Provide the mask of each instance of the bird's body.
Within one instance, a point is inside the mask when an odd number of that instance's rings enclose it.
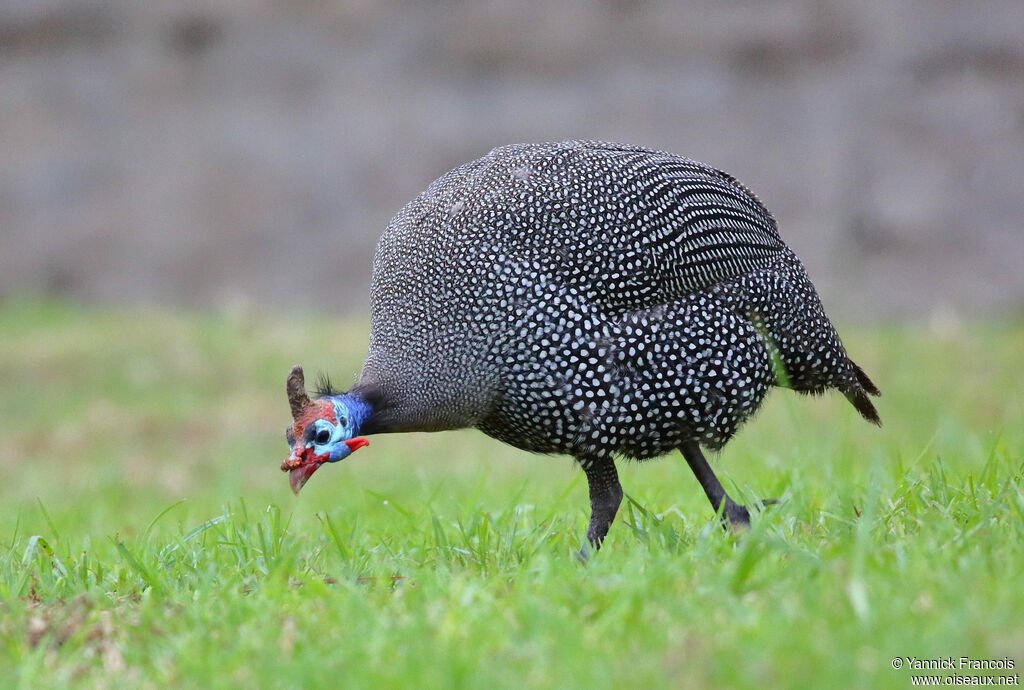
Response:
[[[756,197],[729,175],[687,158],[640,148],[593,142],[506,146],[443,175],[396,215],[382,237],[374,261],[370,347],[360,378],[347,395],[370,406],[362,433],[477,428],[497,439],[532,452],[573,454],[589,474],[592,501],[616,455],[646,459],[680,448],[693,466],[700,447],[720,448],[757,409],[772,384],[815,393],[838,388],[871,422],[879,419],[866,395],[878,390],[846,354],[800,262],[780,238],[773,218]],[[605,534],[591,522],[590,540],[597,545]]]
[[[541,453],[615,453],[643,459],[662,454],[691,439],[717,449],[757,407],[776,378],[772,349],[777,349],[791,386],[798,390],[859,389],[856,373],[798,260],[783,243],[765,207],[731,178],[695,161],[636,148],[585,142],[503,147],[440,178],[395,217],[381,239],[374,263],[370,352],[355,390],[374,389],[387,404],[377,420],[383,430],[433,430],[472,427],[520,448]]]

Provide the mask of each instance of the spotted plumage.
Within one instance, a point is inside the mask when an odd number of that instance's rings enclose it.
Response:
[[[726,497],[698,448],[721,448],[756,410],[771,386],[780,385],[811,394],[838,388],[870,422],[879,419],[867,395],[879,392],[846,353],[798,259],[781,240],[774,219],[758,199],[730,175],[676,155],[616,144],[577,141],[501,147],[440,177],[395,216],[381,238],[374,261],[370,349],[358,382],[338,399],[365,411],[360,433],[477,428],[497,439],[532,452],[572,454],[589,474],[593,514],[587,538],[599,546],[621,498],[613,457],[645,459],[681,448],[715,506],[736,522],[744,522],[747,512]]]

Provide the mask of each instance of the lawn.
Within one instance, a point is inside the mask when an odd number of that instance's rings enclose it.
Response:
[[[586,483],[569,458],[527,455],[473,432],[378,437],[344,463],[320,470],[296,499],[280,469],[289,414],[283,383],[292,363],[328,372],[341,384],[357,372],[365,347],[367,324],[333,319],[106,310],[45,302],[6,301],[0,311],[0,688],[127,687],[706,688],[711,687],[910,688],[912,670],[892,668],[894,657],[996,659],[1024,663],[1024,323],[982,322],[840,327],[850,351],[882,389],[880,430],[864,422],[840,395],[810,400],[781,390],[712,464],[735,497],[781,499],[740,536],[724,533],[680,455],[619,470],[628,497],[601,553],[585,565],[575,560],[588,516]]]

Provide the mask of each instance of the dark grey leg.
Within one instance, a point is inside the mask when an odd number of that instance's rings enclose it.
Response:
[[[586,535],[590,545],[595,550],[599,549],[617,512],[623,496],[613,459],[607,456],[593,456],[576,458],[587,476],[591,507],[591,516]],[[581,551],[581,557],[586,558],[588,554],[586,544]]]
[[[696,442],[689,441],[679,446],[681,451],[702,487],[716,513],[720,510],[724,519],[732,526],[741,527],[748,527],[750,523],[749,511],[742,505],[736,503],[730,498],[707,462]]]

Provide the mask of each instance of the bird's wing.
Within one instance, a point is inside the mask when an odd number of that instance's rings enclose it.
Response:
[[[591,297],[612,310],[629,311],[674,301],[732,278],[771,265],[788,251],[768,210],[745,186],[729,175],[704,164],[675,155],[625,147],[581,149],[582,157],[599,156],[601,166],[615,171],[616,183],[601,189],[605,200],[594,208],[604,215],[602,232],[589,234],[594,251],[582,267],[592,282]],[[580,168],[591,168],[595,161],[588,161]]]
[[[774,219],[760,201],[734,179],[707,166],[696,166],[689,170],[664,172],[667,189],[665,197],[648,199],[657,218],[646,234],[646,246],[655,262],[656,278],[669,293],[692,292],[773,263],[786,248],[779,235]]]
[[[376,263],[400,266],[421,282],[424,267],[409,268],[415,262],[434,264],[446,274],[473,266],[487,274],[508,270],[536,283],[538,276],[576,291],[587,300],[611,312],[632,311],[673,302],[734,277],[767,266],[787,252],[770,213],[753,194],[731,176],[699,162],[673,154],[605,142],[575,141],[552,144],[527,144],[502,147],[439,178],[394,219],[380,246],[402,248],[407,260],[382,261],[379,250]]]

